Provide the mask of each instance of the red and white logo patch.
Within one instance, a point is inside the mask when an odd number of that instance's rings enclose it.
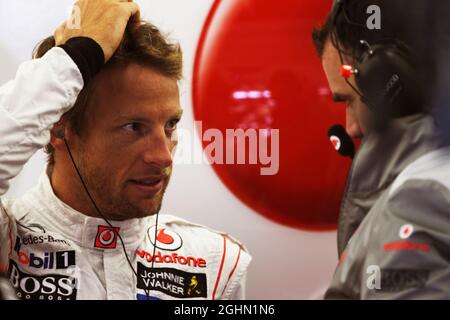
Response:
[[[341,147],[341,143],[340,139],[336,136],[331,136],[330,139],[331,142],[336,151],[338,151]]]
[[[183,243],[182,238],[176,232],[169,230],[165,228],[158,229],[156,237],[156,243],[155,240],[155,228],[153,225],[148,231],[148,235],[150,240],[153,245],[162,250],[175,251],[181,248]]]
[[[406,239],[410,237],[414,231],[414,229],[413,225],[409,224],[408,224],[401,226],[399,233],[399,237],[402,239]]]
[[[105,249],[112,249],[116,248],[117,244],[117,240],[120,228],[119,227],[115,227],[113,228],[109,226],[98,226],[98,230],[97,235],[95,241],[95,247]]]

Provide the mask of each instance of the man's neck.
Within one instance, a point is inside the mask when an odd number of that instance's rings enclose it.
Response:
[[[66,168],[58,163],[55,163],[55,165],[49,168],[48,172],[49,178],[54,194],[64,203],[80,213],[92,217],[100,217],[88,196],[76,172],[73,168],[69,167]]]

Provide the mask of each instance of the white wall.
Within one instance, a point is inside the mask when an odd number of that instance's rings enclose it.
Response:
[[[317,233],[304,232],[278,225],[262,217],[244,205],[228,191],[208,165],[178,165],[175,169],[171,184],[166,194],[162,212],[173,214],[228,232],[245,243],[253,256],[247,284],[247,295],[249,299],[302,299],[319,298],[330,281],[337,259],[336,255],[335,232]],[[14,77],[15,72],[21,62],[28,60],[36,43],[53,32],[67,16],[74,1],[64,0],[0,0],[0,85]],[[193,120],[191,90],[192,68],[198,40],[206,16],[213,1],[209,0],[143,0],[135,1],[141,5],[143,17],[151,21],[163,30],[170,33],[172,38],[180,41],[185,54],[185,79],[182,92],[182,102],[185,112],[181,127],[193,131]],[[25,167],[21,174],[14,179],[7,196],[19,196],[36,183],[38,177],[44,166],[45,156],[42,152],[38,152]]]

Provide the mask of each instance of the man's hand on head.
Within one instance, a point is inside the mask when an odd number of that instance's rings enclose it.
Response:
[[[79,26],[68,25],[67,21],[62,24],[54,33],[55,41],[57,46],[64,44],[70,39],[77,37],[88,37],[96,41],[103,50],[105,58],[105,63],[111,58],[119,46],[123,37],[128,22],[138,22],[140,19],[140,9],[138,5],[131,0],[78,0],[75,5],[74,13],[80,15],[78,18],[80,22]]]

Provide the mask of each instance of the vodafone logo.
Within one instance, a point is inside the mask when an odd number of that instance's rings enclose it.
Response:
[[[331,136],[330,139],[330,141],[337,152],[341,147],[341,143],[340,139],[336,136]]]
[[[155,225],[148,230],[148,235],[150,240],[153,245],[162,250],[175,251],[181,248],[183,244],[182,238],[175,232],[172,231],[165,228],[158,229],[155,242]]]
[[[97,235],[95,241],[95,247],[105,249],[112,249],[116,248],[117,244],[117,236],[119,232],[120,228],[118,227],[113,228],[109,226],[98,226],[98,230]]]
[[[410,237],[414,231],[414,229],[413,225],[409,224],[408,224],[401,226],[399,233],[399,237],[402,239],[406,239]]]
[[[136,250],[136,255],[143,259],[144,259],[150,263],[154,261],[156,263],[168,263],[184,265],[191,267],[206,268],[207,264],[206,260],[202,258],[190,256],[185,256],[179,255],[175,253],[164,254],[158,251],[153,257],[152,253],[143,250]]]

